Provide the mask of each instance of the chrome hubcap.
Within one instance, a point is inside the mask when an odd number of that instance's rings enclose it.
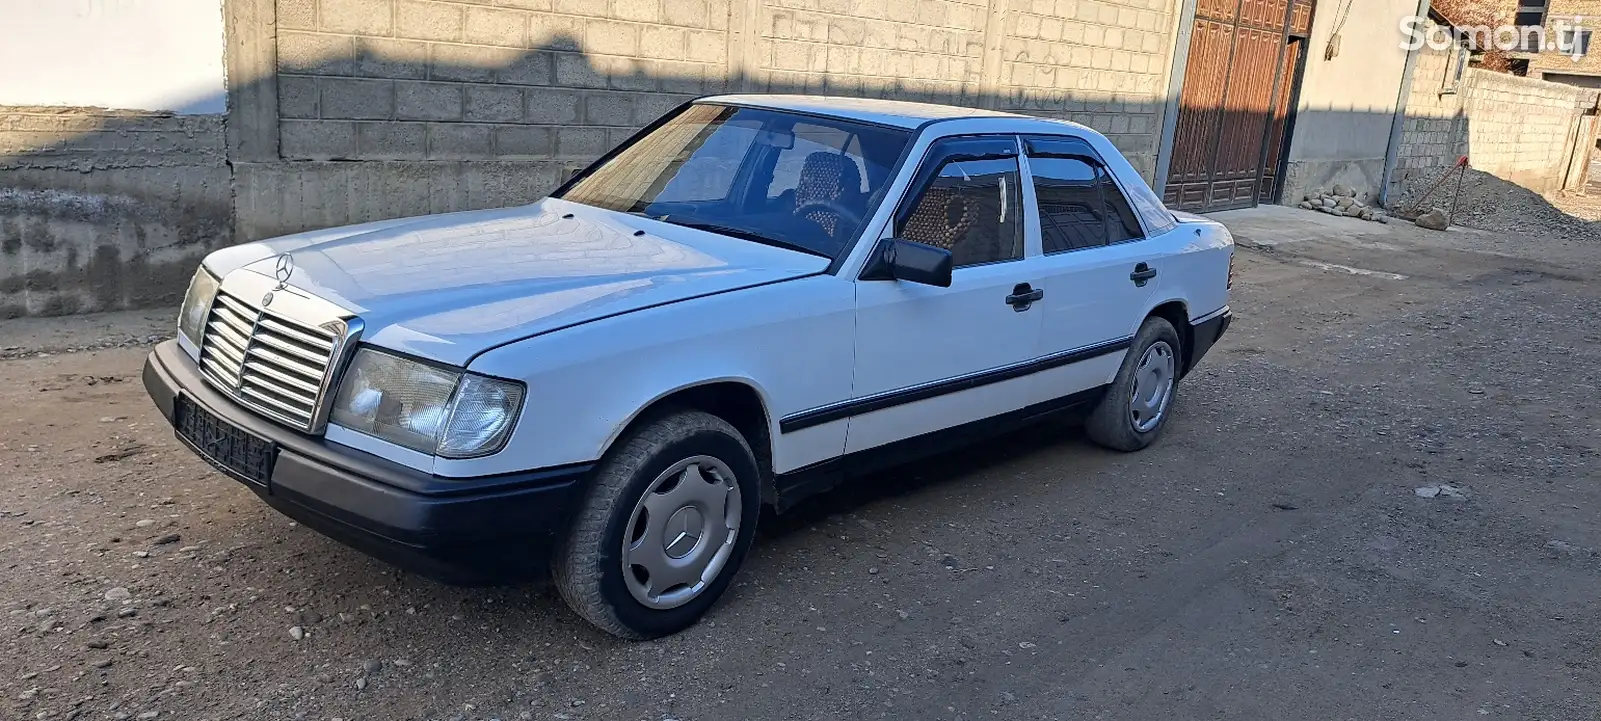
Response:
[[[1173,349],[1166,341],[1157,341],[1146,349],[1135,369],[1132,395],[1130,401],[1130,416],[1135,429],[1142,433],[1150,431],[1159,424],[1171,400],[1176,373],[1176,363]]]
[[[742,511],[740,490],[732,471],[721,460],[708,456],[697,456],[675,463],[652,482],[632,511],[622,549],[623,577],[630,593],[642,604],[653,609],[670,609],[683,605],[700,595],[725,567],[738,536]]]

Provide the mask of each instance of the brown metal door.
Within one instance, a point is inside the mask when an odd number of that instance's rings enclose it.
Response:
[[[1310,20],[1311,1],[1290,4],[1290,0],[1198,0],[1164,196],[1170,206],[1187,210],[1210,211],[1253,206],[1260,197],[1271,197],[1279,155],[1283,150],[1283,131],[1294,74],[1283,72],[1287,62],[1292,71],[1295,64],[1286,49],[1292,23],[1304,27]]]
[[[1279,174],[1285,147],[1287,124],[1297,79],[1297,73],[1307,42],[1305,38],[1293,37],[1289,41],[1288,51],[1284,53],[1279,73],[1280,79],[1266,135],[1267,148],[1258,198],[1258,203],[1273,203],[1278,191]]]

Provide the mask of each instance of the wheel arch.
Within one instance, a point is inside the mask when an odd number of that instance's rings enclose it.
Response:
[[[1191,324],[1187,304],[1180,299],[1170,299],[1158,304],[1149,311],[1141,322],[1152,317],[1159,317],[1168,321],[1179,335],[1182,357],[1182,364],[1180,370],[1180,377],[1188,373],[1194,362],[1193,328]]]
[[[726,377],[709,379],[682,385],[662,393],[642,405],[623,423],[616,428],[600,450],[603,457],[619,439],[633,428],[659,415],[677,409],[692,408],[712,414],[728,422],[741,433],[751,448],[761,475],[761,502],[769,506],[776,502],[773,468],[772,421],[766,396],[758,386],[748,378]]]

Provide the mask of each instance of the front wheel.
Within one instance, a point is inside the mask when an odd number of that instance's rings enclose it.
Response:
[[[753,541],[759,509],[759,473],[749,445],[729,423],[705,412],[690,410],[663,416],[630,433],[602,460],[572,529],[554,558],[553,573],[556,588],[573,611],[604,631],[633,640],[673,634],[695,623],[726,589]]]
[[[1133,451],[1143,449],[1155,441],[1164,427],[1176,396],[1178,377],[1182,362],[1182,346],[1177,332],[1168,321],[1158,316],[1147,319],[1137,333],[1118,373],[1106,394],[1090,414],[1086,422],[1086,434],[1096,443],[1120,451]]]

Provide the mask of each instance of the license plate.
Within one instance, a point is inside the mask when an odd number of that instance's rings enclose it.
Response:
[[[277,452],[276,444],[246,432],[220,419],[181,394],[175,399],[175,428],[177,436],[206,461],[219,470],[240,480],[263,487],[268,486]]]

